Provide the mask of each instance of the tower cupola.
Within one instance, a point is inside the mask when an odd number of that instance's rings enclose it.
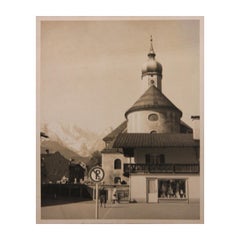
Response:
[[[148,54],[148,58],[147,62],[143,64],[142,69],[142,73],[143,89],[142,89],[144,93],[151,85],[154,85],[161,90],[162,69],[162,65],[157,61],[155,59],[156,54],[155,53],[153,47],[153,40],[151,35],[150,42],[150,49]]]
[[[151,35],[150,44],[150,49],[148,55],[148,60],[147,62],[143,64],[142,69],[142,77],[149,74],[152,75],[157,75],[162,76],[162,65],[154,59],[156,55],[153,48],[152,37]]]

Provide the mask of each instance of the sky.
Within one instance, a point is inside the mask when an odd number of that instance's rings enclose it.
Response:
[[[162,64],[163,68],[162,91],[183,113],[182,120],[192,127],[191,115],[200,115],[200,26],[198,20],[125,20],[121,19],[115,20],[69,20],[57,21],[49,20],[41,22],[40,51],[40,88],[38,89],[40,98],[40,123],[58,123],[77,126],[83,129],[99,133],[111,127],[116,127],[125,120],[124,114],[138,99],[141,95],[141,67],[148,59],[147,55],[150,47],[150,36],[153,36],[153,47],[156,54],[156,60]]]

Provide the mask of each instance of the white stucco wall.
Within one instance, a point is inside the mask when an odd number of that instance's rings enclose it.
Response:
[[[200,176],[190,176],[188,180],[189,195],[189,199],[191,200],[195,200],[200,199]]]
[[[146,187],[147,189],[146,182],[146,176],[138,175],[134,175],[136,176],[131,176],[129,182],[130,180],[129,184],[131,193],[131,200],[136,200],[138,202],[146,202]]]
[[[135,163],[145,163],[145,156],[146,154],[157,155],[164,154],[165,156],[165,163],[198,163],[198,156],[195,148],[191,147],[180,148],[174,147],[172,148],[153,148],[139,149],[135,149],[134,154],[135,158],[134,156]]]
[[[178,133],[180,130],[180,117],[178,113],[174,111],[168,110],[163,110],[160,112],[153,111],[149,110],[143,110],[145,111],[140,111],[132,112],[128,114],[128,119],[127,132],[130,133],[150,133],[151,131],[155,131],[158,133]],[[150,121],[147,117],[151,114],[155,114],[159,117],[157,121]]]
[[[124,177],[123,174],[123,164],[125,163],[129,163],[129,159],[128,159],[122,155],[124,154],[118,153],[102,153],[102,168],[103,168],[105,173],[104,182],[107,184],[114,184],[114,178],[116,177],[120,177],[122,182],[122,180],[125,180],[127,182],[128,182],[128,178]],[[121,169],[114,169],[114,160],[116,159],[120,159],[121,161]]]

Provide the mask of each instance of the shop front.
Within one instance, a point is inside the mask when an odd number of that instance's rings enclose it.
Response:
[[[178,202],[184,202],[188,203],[191,200],[199,200],[200,196],[199,194],[200,190],[200,182],[199,175],[183,175],[179,176],[173,175],[139,175],[131,175],[130,180],[130,186],[131,198],[139,202],[155,203]]]
[[[147,184],[146,194],[147,193],[146,199],[149,203],[165,201],[170,200],[168,201],[177,200],[188,200],[188,191],[187,186],[188,180],[185,178],[174,178],[170,177],[172,178],[146,178]]]

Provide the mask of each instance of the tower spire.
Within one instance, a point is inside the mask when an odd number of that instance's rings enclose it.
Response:
[[[150,49],[148,55],[149,58],[153,58],[154,59],[156,55],[153,48],[153,43],[152,45],[153,39],[151,34],[150,36]]]

